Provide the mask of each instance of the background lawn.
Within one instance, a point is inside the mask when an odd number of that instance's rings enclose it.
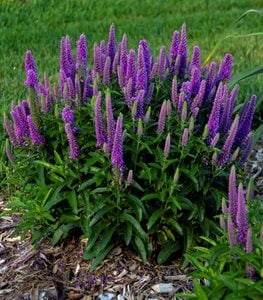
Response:
[[[248,9],[263,9],[262,0],[186,0],[182,1],[174,0],[68,0],[61,1],[54,0],[0,0],[0,95],[1,111],[5,110],[12,100],[16,102],[27,95],[23,83],[25,79],[23,64],[25,50],[32,49],[38,67],[40,79],[46,71],[54,81],[58,79],[59,59],[59,44],[61,36],[70,35],[73,45],[81,33],[85,33],[88,39],[89,49],[89,63],[93,56],[92,49],[93,43],[107,38],[109,26],[114,22],[117,32],[117,37],[120,41],[123,32],[127,34],[130,47],[137,48],[138,41],[143,38],[147,39],[156,57],[160,47],[163,43],[169,48],[171,38],[174,30],[180,30],[182,23],[187,22],[189,48],[196,44],[200,44],[203,62],[219,39],[229,34],[242,34],[256,32],[263,32],[263,15],[250,14],[237,25],[233,26],[233,22]],[[251,67],[263,65],[263,35],[250,37],[223,40],[212,59],[218,62],[228,52],[232,52],[234,59],[234,74]],[[248,96],[255,92],[261,100],[263,95],[262,74],[240,83],[240,91],[239,101],[243,101]]]

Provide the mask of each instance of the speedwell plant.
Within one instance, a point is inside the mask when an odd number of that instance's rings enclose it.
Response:
[[[29,97],[12,106],[11,113],[4,116],[4,125],[9,138],[6,147],[14,177],[22,179],[14,185],[17,191],[11,202],[13,209],[22,213],[19,229],[25,232],[31,230],[33,241],[52,235],[54,244],[71,234],[87,236],[88,240],[85,257],[93,260],[93,268],[107,255],[116,244],[131,245],[144,260],[151,254],[159,263],[163,263],[179,250],[185,250],[196,243],[198,236],[211,234],[215,225],[214,217],[220,208],[222,196],[225,196],[230,165],[235,164],[239,175],[252,147],[253,136],[250,131],[256,100],[255,95],[245,102],[238,114],[234,113],[237,101],[238,87],[228,88],[232,70],[232,56],[227,53],[218,66],[213,60],[209,65],[201,67],[199,46],[194,46],[191,58],[188,54],[185,23],[180,32],[174,32],[169,50],[162,46],[158,58],[153,58],[147,40],[140,40],[137,51],[128,49],[128,38],[124,35],[120,43],[116,44],[115,27],[111,26],[107,42],[103,41],[93,46],[93,66],[89,65],[86,37],[82,34],[77,42],[77,54],[74,58],[69,37],[61,38],[59,84],[49,82],[48,76],[44,75],[44,81],[40,82],[32,53],[28,50],[25,55],[26,85]]]

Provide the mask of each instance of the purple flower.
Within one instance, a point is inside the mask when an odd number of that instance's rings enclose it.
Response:
[[[248,137],[247,137],[245,142],[243,142],[242,146],[243,148],[240,160],[240,161],[243,165],[247,160],[253,148],[254,141],[254,137],[253,133],[250,133]]]
[[[96,147],[101,147],[106,140],[106,138],[104,130],[103,118],[101,108],[101,103],[102,99],[101,92],[99,92],[96,98],[96,100],[94,106],[94,113],[95,125],[95,129],[97,141]]]
[[[159,53],[158,61],[158,65],[159,69],[158,72],[159,76],[163,79],[165,74],[166,68],[166,50],[165,46],[162,46]]]
[[[92,98],[93,94],[92,79],[91,75],[88,75],[85,79],[83,93],[83,101],[84,101],[88,98]]]
[[[64,88],[65,90],[65,85],[67,81],[67,78],[65,73],[63,69],[61,67],[60,69],[60,73],[59,73],[60,75],[59,80],[60,78],[60,89],[63,94]]]
[[[64,123],[64,124],[69,123],[71,127],[73,132],[76,132],[78,130],[75,124],[74,112],[73,111],[68,105],[67,107],[63,108],[62,113],[62,119]]]
[[[37,90],[38,88],[38,77],[36,73],[35,74],[34,70],[30,69],[27,73],[27,77],[25,82],[25,86],[28,87],[32,87]]]
[[[103,73],[103,68],[101,56],[101,50],[95,43],[94,45],[94,71],[101,76]]]
[[[145,124],[147,124],[149,122],[151,113],[151,106],[149,106],[143,119]]]
[[[210,64],[208,71],[208,73],[206,81],[206,85],[205,98],[207,98],[214,86],[216,81],[216,64],[213,60]]]
[[[238,234],[238,240],[240,244],[245,244],[246,242],[248,230],[248,221],[247,210],[245,200],[243,186],[241,182],[238,187],[238,194],[237,213],[236,220],[237,224]]]
[[[66,38],[64,36],[61,40],[60,45],[60,70],[64,70],[63,71],[65,75],[65,79],[66,78],[71,76],[71,71],[70,64],[68,59],[66,42]],[[63,91],[63,89],[60,90]]]
[[[108,55],[111,59],[111,62],[115,61],[114,60],[115,55],[116,51],[116,45],[115,28],[113,24],[110,27],[109,36],[108,36],[107,53],[107,57]]]
[[[223,87],[221,82],[220,85],[218,87],[215,98],[213,104],[212,110],[211,110],[208,122],[208,136],[212,139],[218,131],[220,119],[220,112],[222,97]]]
[[[237,245],[237,240],[234,226],[230,215],[228,215],[227,224],[227,229],[229,241],[230,246],[233,247]]]
[[[181,57],[180,62],[180,74],[179,74],[182,79],[185,75],[187,63],[187,40],[186,31],[186,27],[185,22],[182,26],[181,33],[181,37],[178,50],[178,55],[179,53]]]
[[[189,68],[190,73],[192,73],[193,66],[194,67],[196,67],[200,72],[201,67],[200,60],[200,50],[199,46],[195,45],[193,49],[193,52],[191,62]]]
[[[99,46],[101,50],[102,55],[103,54],[106,55],[106,45],[104,40],[101,40],[100,42],[100,46]]]
[[[200,69],[194,66],[193,65],[191,73],[190,90],[191,91],[190,94],[195,97],[198,93],[200,88],[201,80],[201,74]]]
[[[11,148],[9,142],[6,142],[6,146],[5,148],[7,157],[11,164],[12,163],[16,160],[15,159],[11,150]]]
[[[126,83],[126,87],[124,89],[124,94],[126,102],[129,107],[132,107],[134,99],[133,100],[134,92],[134,86],[133,79],[134,78],[130,77],[127,84]]]
[[[151,70],[151,61],[150,63],[151,58],[150,49],[148,44],[146,40],[141,40],[139,43],[139,45],[141,45],[143,49],[143,53],[145,65],[146,70],[147,74],[147,77],[149,77]]]
[[[172,87],[171,98],[173,106],[176,107],[178,104],[178,99],[179,101],[178,97],[177,84],[177,79],[175,76],[172,81]]]
[[[144,101],[145,91],[143,90],[139,90],[137,93],[136,97],[137,107],[137,117],[138,119],[143,117],[144,115],[144,105],[145,107]]]
[[[121,43],[120,60],[120,66],[121,72],[124,76],[125,77],[126,77],[127,67],[127,38],[125,34],[124,33]]]
[[[34,58],[31,51],[29,50],[27,50],[25,56],[25,69],[27,74],[29,70],[32,70],[36,75],[37,77],[37,69],[35,63]]]
[[[67,85],[68,95],[70,99],[75,99],[76,95],[76,93],[74,85],[72,80],[69,76],[67,79]]]
[[[114,138],[113,149],[112,147],[111,161],[113,165],[114,166],[118,168],[120,172],[120,180],[124,179],[123,178],[125,167],[125,165],[123,159],[123,116],[124,115],[120,114],[117,120],[116,128]]]
[[[181,65],[181,61],[182,59],[181,54],[178,54],[176,57],[173,68],[173,73],[175,76],[179,76]]]
[[[256,103],[256,97],[257,96],[253,95],[250,100],[247,107],[246,111],[243,116],[240,117],[240,121],[236,138],[235,143],[239,146],[241,146],[243,141],[245,140],[250,131],[254,114]]]
[[[228,197],[229,213],[231,217],[233,223],[236,228],[236,224],[237,206],[237,197],[236,178],[236,170],[234,164],[231,168],[230,174],[229,176],[228,193]]]
[[[154,83],[150,83],[150,85],[149,85],[147,93],[145,102],[147,103],[145,104],[149,104],[151,102],[154,90]]]
[[[135,55],[136,57],[135,51],[131,49],[128,56],[127,63],[126,81],[126,85],[131,77],[134,85],[136,81],[136,68]]]
[[[107,86],[109,85],[110,81],[110,77],[111,73],[110,75],[111,62],[111,58],[108,56],[106,59],[104,66],[103,75],[103,84]]]
[[[187,101],[184,101],[183,106],[181,113],[181,122],[184,123],[186,121],[187,117]]]
[[[69,36],[66,36],[65,39],[65,47],[66,55],[68,60],[70,71],[69,77],[70,76],[72,80],[74,80],[76,71],[76,66],[72,51],[71,46],[70,40]]]
[[[195,97],[191,103],[190,108],[190,109],[193,113],[195,109],[201,107],[204,97],[206,86],[206,80],[202,80],[200,86],[198,93]]]
[[[115,55],[114,60],[112,66],[112,71],[115,75],[117,72],[117,68],[119,64],[119,61],[120,55],[118,50]]]
[[[175,59],[178,53],[178,51],[180,40],[180,35],[178,31],[175,31],[173,34],[173,36],[170,47],[170,57],[172,60],[176,60]]]
[[[119,83],[120,88],[123,88],[125,85],[125,73],[124,73],[122,68],[119,66],[117,66],[118,84]]]
[[[217,164],[221,167],[225,165],[228,162],[233,144],[234,144],[235,138],[237,131],[239,120],[239,116],[237,115],[232,124],[230,128],[229,132],[222,149],[222,153],[220,153],[218,157]]]
[[[142,45],[139,45],[138,52],[138,56],[137,61],[138,59],[138,68],[136,82],[136,89],[139,90],[146,90],[147,88],[148,81],[147,77],[147,73],[145,64],[144,55],[144,51]]]
[[[185,128],[183,132],[182,137],[181,145],[184,147],[187,145],[189,136],[189,132],[188,128]]]
[[[115,123],[112,109],[111,96],[109,92],[107,92],[105,101],[106,103],[106,111],[107,129],[107,147],[109,151],[111,151],[113,146],[115,130]]]
[[[177,110],[179,114],[181,114],[183,107],[186,97],[185,96],[185,92],[183,91],[181,91],[179,95],[178,105]]]
[[[81,69],[82,73],[83,71],[84,76],[86,75],[87,61],[87,49],[86,36],[83,34],[81,34],[79,39],[77,42],[77,70]]]
[[[171,136],[169,132],[168,134],[165,141],[164,154],[165,158],[167,158],[169,154],[171,146]]]
[[[211,147],[215,147],[218,141],[219,141],[220,135],[218,132],[211,141],[210,145]]]
[[[79,146],[76,139],[74,135],[74,133],[70,124],[68,123],[66,123],[65,126],[65,130],[67,137],[69,145],[70,151],[70,158],[75,160],[76,158],[77,160],[80,155],[80,151]]]
[[[149,78],[152,80],[159,74],[159,67],[158,63],[154,63],[151,69],[150,76]]]
[[[159,134],[164,132],[165,125],[166,121],[166,114],[167,114],[166,110],[167,106],[166,105],[166,101],[163,101],[160,112],[158,122],[157,133],[159,133]]]
[[[228,80],[228,82],[231,78],[232,68],[232,55],[230,54],[226,54],[224,58],[221,62],[218,73],[217,77],[217,81]]]
[[[28,115],[27,117],[27,121],[30,134],[30,135],[32,142],[33,145],[40,146],[44,144],[44,138],[40,133],[40,132],[31,115]]]
[[[4,126],[7,133],[9,137],[10,141],[15,148],[19,145],[19,144],[16,137],[14,130],[11,125],[6,114],[4,114]]]

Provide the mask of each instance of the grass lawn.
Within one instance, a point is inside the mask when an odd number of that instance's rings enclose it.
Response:
[[[60,38],[68,34],[74,44],[81,33],[85,33],[88,39],[89,49],[89,62],[92,61],[93,54],[92,49],[93,43],[107,38],[109,26],[114,23],[117,30],[117,38],[121,39],[123,33],[127,34],[130,47],[137,48],[138,40],[146,38],[156,56],[162,43],[169,47],[171,38],[174,30],[180,30],[182,23],[186,22],[188,29],[189,48],[196,44],[200,44],[203,62],[219,39],[229,34],[242,34],[256,32],[263,32],[263,15],[250,14],[237,25],[232,26],[235,20],[248,9],[262,9],[262,0],[216,0],[187,0],[183,1],[173,0],[147,0],[143,1],[133,0],[66,0],[62,1],[52,0],[1,0],[0,7],[0,18],[1,22],[0,33],[0,95],[1,111],[11,104],[11,100],[17,101],[26,96],[26,90],[23,85],[25,79],[23,63],[25,50],[32,49],[41,79],[45,71],[56,81],[58,77],[59,59],[59,46]],[[229,39],[223,41],[212,58],[218,62],[227,52],[232,52],[234,59],[234,74],[251,67],[262,65],[263,53],[263,36]],[[261,99],[263,88],[262,82],[263,74],[240,83],[241,94],[238,100],[242,101],[246,96],[256,93]]]

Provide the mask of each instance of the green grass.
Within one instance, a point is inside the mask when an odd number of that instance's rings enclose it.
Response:
[[[261,0],[204,0],[187,0],[183,1],[169,0],[82,0],[31,0],[17,1],[0,0],[0,18],[1,22],[0,31],[0,111],[5,110],[12,100],[16,102],[27,95],[23,83],[25,79],[23,66],[24,54],[27,49],[32,49],[41,79],[46,71],[55,81],[58,77],[59,59],[59,46],[60,38],[68,34],[74,44],[81,33],[85,33],[88,39],[89,49],[89,61],[92,61],[92,47],[93,43],[107,38],[109,26],[114,23],[117,30],[117,38],[121,39],[123,33],[127,34],[130,47],[136,48],[139,40],[143,38],[147,39],[156,56],[162,43],[168,47],[174,30],[179,30],[183,22],[187,23],[189,48],[198,43],[201,48],[203,61],[209,54],[219,39],[229,34],[242,34],[263,31],[263,16],[251,14],[246,17],[236,26],[229,30],[235,20],[248,9],[263,9]],[[224,40],[212,58],[218,62],[228,52],[232,52],[234,59],[234,74],[251,67],[263,65],[263,35],[244,38]],[[261,99],[263,94],[262,74],[240,83],[240,101],[255,92]]]

